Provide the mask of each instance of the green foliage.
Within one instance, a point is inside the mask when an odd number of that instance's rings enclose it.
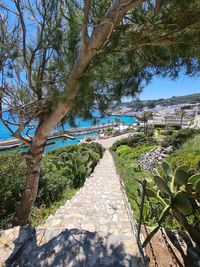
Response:
[[[49,214],[52,205],[57,205],[56,203],[62,200],[63,197],[67,198],[70,194],[70,192],[82,186],[86,178],[91,172],[103,155],[103,149],[101,145],[97,143],[87,144],[75,145],[52,151],[43,157],[41,165],[41,173],[39,181],[39,186],[37,198],[31,220],[36,217],[36,213],[40,217],[44,216],[46,218],[45,214]],[[0,216],[1,226],[5,225],[8,219],[14,212],[21,198],[25,184],[26,168],[25,160],[20,154],[14,153],[0,153]]]
[[[41,205],[33,207],[29,218],[29,221],[32,226],[36,226],[40,224],[45,223],[46,219],[48,218],[50,214],[54,214],[60,207],[61,206],[65,204],[67,200],[71,199],[75,194],[77,191],[76,189],[70,188],[66,188],[63,193],[62,199],[58,201],[56,201],[50,205],[41,204]]]
[[[114,151],[116,151],[118,147],[122,145],[126,145],[131,147],[135,147],[139,145],[140,144],[144,144],[146,143],[151,144],[149,143],[155,144],[155,142],[152,138],[148,137],[142,133],[136,133],[129,137],[121,139],[117,141],[113,144],[111,149]]]
[[[174,197],[174,205],[183,215],[187,216],[191,215],[193,211],[192,204],[190,201],[190,200],[187,195],[187,193],[182,191],[178,191]]]
[[[117,148],[117,153],[119,157],[123,158],[128,154],[132,152],[132,148],[126,145],[122,145]]]
[[[161,134],[167,136],[171,136],[174,132],[174,127],[171,127],[167,126],[163,129],[165,130],[161,132]]]
[[[103,153],[104,151],[102,146],[98,143],[93,143],[93,142],[91,143],[84,143],[80,145],[73,145],[66,147],[65,147],[51,151],[47,154],[58,156],[62,158],[63,158],[62,154],[64,152],[66,152],[66,154],[63,154],[65,158],[67,155],[67,153],[73,153],[71,152],[77,151],[77,148],[80,152],[83,151],[88,151],[90,149],[95,152],[99,154],[102,159]]]
[[[121,146],[117,148],[117,152],[118,156],[122,159],[125,159],[129,161],[129,160],[133,160],[137,159],[140,155],[145,153],[152,149],[155,146],[144,144],[143,144],[139,146],[134,148],[124,145]]]
[[[21,199],[25,183],[26,167],[25,161],[22,156],[12,153],[14,154],[8,153],[0,153],[0,221],[4,222],[4,221],[8,215],[13,213],[15,210],[16,206],[19,202]]]
[[[135,180],[138,179],[142,179],[149,176],[149,174],[148,174],[141,170],[141,169],[137,161],[138,157],[142,154],[152,149],[152,145],[148,145],[144,144],[143,145],[139,145],[135,147],[130,147],[126,145],[124,145],[118,146],[117,150],[114,154],[118,171],[122,178],[125,186],[126,193],[132,208],[133,209],[135,218],[138,219],[139,217],[139,211],[138,206],[140,202],[141,191],[141,187],[140,184]],[[148,210],[147,213],[148,215]]]
[[[180,165],[185,165],[189,166],[190,170],[191,173],[195,173],[197,172],[199,168],[198,166],[198,162],[200,162],[200,138],[199,131],[195,131],[193,135],[192,134],[190,139],[190,137],[187,137],[187,141],[177,150],[169,156],[168,161],[174,169],[178,167]]]
[[[58,158],[57,161],[53,158],[47,155],[43,160],[41,166],[41,173],[39,183],[39,188],[36,202],[36,206],[44,204],[48,206],[52,204],[54,202],[62,198],[63,192],[64,189],[71,186],[70,181],[74,178],[72,174],[71,173],[71,169],[67,167],[69,166],[64,166],[60,163]]]
[[[83,186],[84,182],[86,177],[88,177],[92,170],[91,165],[92,165],[92,161],[90,161],[90,155],[88,154],[83,154],[78,151],[76,152],[68,155],[69,159],[66,163],[69,167],[71,171],[73,176],[74,176],[72,180],[72,184],[74,188],[78,188],[82,186]]]
[[[175,203],[178,210],[183,216],[187,216],[188,223],[193,227],[200,229],[199,217],[195,202],[200,200],[199,197],[195,199],[188,198],[188,194],[190,195],[199,194],[200,183],[198,179],[199,176],[191,176],[200,170],[200,147],[199,143],[200,138],[199,135],[195,135],[190,141],[190,139],[172,154],[168,158],[172,165],[167,162],[162,163],[162,168],[157,171],[153,181],[149,179],[149,175],[143,171],[141,169],[137,162],[138,157],[152,148],[152,145],[144,144],[140,144],[132,146],[128,146],[127,143],[117,147],[115,157],[116,155],[117,168],[124,182],[127,195],[136,219],[138,219],[139,213],[139,206],[141,199],[141,187],[135,179],[142,179],[147,178],[149,186],[146,192],[148,196],[148,201],[146,201],[144,207],[143,218],[147,224],[157,229],[159,228],[158,223],[167,228],[174,229],[182,229],[182,227],[171,214],[171,208],[170,203]],[[184,205],[181,203],[187,203]]]
[[[155,127],[153,126],[148,126],[147,130],[147,134],[149,137],[153,137],[155,133]]]
[[[200,239],[200,235],[196,232],[197,239],[193,235],[193,231],[194,229],[192,225],[186,226],[188,223],[185,217],[190,215],[195,216],[197,220],[199,214],[200,194],[199,189],[200,177],[200,173],[191,176],[191,175],[188,171],[189,167],[183,165],[178,167],[174,173],[169,163],[164,161],[162,164],[164,176],[161,177],[156,174],[153,178],[154,184],[157,186],[154,189],[154,185],[147,189],[147,194],[149,198],[154,198],[164,206],[165,211],[159,219],[157,223],[159,227],[160,226],[165,220],[167,216],[171,213],[181,225],[190,235],[194,242],[199,242],[195,240]],[[156,232],[154,229],[150,235],[151,239]],[[150,237],[144,243],[145,246],[150,240]],[[158,226],[156,229],[158,230],[159,228]],[[151,189],[153,186],[154,190]],[[176,215],[178,211],[178,216]]]
[[[185,142],[189,139],[196,135],[200,133],[200,131],[195,129],[190,128],[186,128],[173,133],[171,136],[167,136],[162,142],[161,145],[165,147],[168,146],[172,145],[174,148],[178,148]]]
[[[114,129],[108,128],[103,132],[108,136],[116,136],[120,134],[120,132],[121,131],[117,130]]]

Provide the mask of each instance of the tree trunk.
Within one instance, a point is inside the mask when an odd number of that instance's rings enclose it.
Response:
[[[183,120],[183,116],[184,116],[182,112],[181,116],[181,120],[180,125],[182,127]]]
[[[81,87],[81,79],[86,71],[90,61],[94,58],[98,51],[104,47],[109,39],[113,31],[119,24],[129,9],[136,6],[145,0],[135,0],[131,1],[123,0],[115,0],[106,13],[100,22],[95,28],[92,33],[88,43],[88,47],[85,49],[80,49],[79,53],[70,75],[66,77],[65,87],[63,95],[63,100],[58,103],[46,119],[39,125],[31,144],[30,152],[26,154],[27,170],[27,178],[25,190],[21,203],[14,216],[12,221],[13,225],[21,225],[26,224],[32,206],[36,198],[37,194],[38,184],[40,172],[40,163],[44,150],[44,145],[49,134],[53,128],[54,128],[73,106],[74,102],[78,95]]]
[[[172,212],[172,214],[179,223],[179,224],[183,226],[183,227],[189,235],[194,242],[200,247],[200,233],[193,227],[189,224],[186,218],[182,213],[177,210],[173,209]]]
[[[19,225],[23,225],[27,224],[30,212],[33,205],[35,201],[37,196],[39,179],[41,167],[40,164],[44,150],[45,143],[41,144],[43,145],[37,146],[32,146],[26,154],[24,154],[26,161],[27,168],[26,181],[25,189],[20,204],[13,217],[11,220],[12,225],[14,226]]]

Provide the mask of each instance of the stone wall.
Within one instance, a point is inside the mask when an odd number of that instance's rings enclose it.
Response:
[[[147,172],[152,173],[153,173],[154,168],[166,158],[167,158],[169,154],[173,151],[173,147],[171,146],[170,146],[166,148],[162,147],[153,148],[152,150],[144,154],[139,157],[138,162],[142,169]]]

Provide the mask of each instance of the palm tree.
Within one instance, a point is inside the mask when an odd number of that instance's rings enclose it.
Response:
[[[142,114],[141,118],[144,124],[144,131],[146,134],[147,136],[148,126],[148,122],[149,118],[153,117],[152,116],[152,112],[144,111]]]

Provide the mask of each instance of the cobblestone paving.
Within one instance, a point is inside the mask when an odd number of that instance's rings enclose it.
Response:
[[[18,238],[10,242],[10,246],[15,245],[15,253],[12,253],[7,261],[5,266],[23,266],[27,267],[46,266],[89,267],[111,266],[116,267],[129,266],[131,267],[142,266],[138,247],[128,214],[124,199],[124,195],[122,191],[119,178],[116,172],[113,159],[108,150],[106,150],[102,159],[91,176],[86,181],[84,186],[74,197],[58,210],[54,216],[50,216],[44,225],[39,226],[35,229],[31,228],[17,228],[8,230],[12,235],[12,231],[17,232]]]

